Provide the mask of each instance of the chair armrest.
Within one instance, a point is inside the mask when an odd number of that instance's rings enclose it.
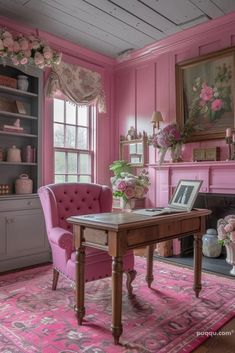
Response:
[[[58,227],[53,227],[55,228],[52,228],[49,234],[49,238],[50,242],[55,244],[62,248],[67,250],[70,252],[72,251],[73,247],[73,237],[72,233],[62,228]]]

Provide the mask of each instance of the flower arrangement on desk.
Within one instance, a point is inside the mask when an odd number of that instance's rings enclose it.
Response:
[[[112,189],[113,191],[113,196],[123,199],[124,203],[128,203],[131,199],[139,199],[144,197],[148,191],[148,186],[149,188],[150,182],[149,176],[147,170],[143,169],[137,176],[132,173],[132,169],[130,163],[123,161],[119,160],[113,162],[110,166],[110,170],[114,171],[114,177],[111,178]]]
[[[51,49],[49,45],[34,35],[24,36],[22,34],[14,35],[7,30],[0,27],[0,60],[4,65],[4,58],[8,58],[15,66],[21,65],[24,66],[30,64],[42,69],[46,67],[50,67],[54,65],[58,65],[61,60],[61,54]]]
[[[235,215],[230,215],[228,216],[227,216],[223,219],[219,219],[217,224],[218,236],[219,242],[223,245],[228,245],[232,242],[234,242],[235,244]]]

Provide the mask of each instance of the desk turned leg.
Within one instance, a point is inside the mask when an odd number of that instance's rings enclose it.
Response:
[[[78,325],[82,325],[82,321],[84,316],[85,316],[84,297],[85,285],[84,266],[85,262],[85,246],[84,248],[83,246],[76,250],[75,271],[76,280],[75,285],[75,307],[74,309],[77,317],[78,323]]]
[[[201,284],[201,280],[202,260],[202,236],[200,235],[194,235],[194,284],[193,288],[197,297],[198,297],[202,287]]]
[[[147,266],[146,281],[148,285],[149,289],[150,288],[152,283],[154,279],[153,272],[153,255],[155,246],[153,245],[149,245],[151,246],[147,246]]]
[[[121,321],[122,309],[122,290],[123,268],[123,260],[121,256],[117,257],[113,257],[112,260],[112,315],[112,323],[111,327],[112,331],[112,334],[114,338],[114,343],[117,345],[119,342],[119,337],[121,336],[122,332],[122,325]]]

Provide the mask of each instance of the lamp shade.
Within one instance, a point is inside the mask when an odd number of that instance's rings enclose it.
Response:
[[[162,115],[160,111],[157,111],[153,112],[151,120],[152,121],[150,122],[155,124],[161,122],[159,121],[163,121],[163,119]]]

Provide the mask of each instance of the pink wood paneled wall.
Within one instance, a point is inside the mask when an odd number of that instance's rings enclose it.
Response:
[[[27,34],[33,33],[49,43],[54,48],[62,52],[63,54],[63,60],[72,64],[76,64],[101,73],[103,79],[106,98],[107,109],[107,113],[103,114],[98,114],[97,125],[98,137],[96,143],[96,150],[97,162],[95,167],[96,175],[96,181],[102,184],[108,184],[109,182],[108,166],[114,159],[114,150],[110,147],[114,138],[113,113],[113,66],[115,62],[113,59],[107,57],[93,52],[89,50],[45,32],[30,28],[0,16],[0,27],[5,27],[13,32]],[[43,154],[43,168],[42,172],[43,178],[43,184],[51,183],[53,180],[53,162],[52,143],[53,139],[52,128],[52,100],[47,98],[44,100],[43,119],[43,140],[41,153]],[[44,85],[49,72],[49,70],[44,72]]]
[[[118,145],[119,135],[126,135],[128,129],[132,125],[141,133],[144,129],[148,133],[152,133],[152,127],[150,122],[152,113],[155,109],[161,111],[164,119],[164,124],[176,121],[175,77],[175,64],[184,60],[197,57],[204,54],[235,45],[235,13],[233,13],[209,22],[179,33],[136,52],[132,54],[130,59],[115,66],[114,82],[115,88],[115,106],[116,142]],[[215,140],[213,141],[203,141],[199,143],[193,143],[185,145],[183,155],[185,161],[192,161],[192,148],[196,147],[221,146],[221,160],[226,159],[227,153],[227,147],[224,140]],[[151,205],[156,203],[156,172],[150,169],[152,185],[149,195]],[[153,147],[149,147],[149,163],[155,163],[157,154]],[[116,148],[115,153],[119,153]]]

